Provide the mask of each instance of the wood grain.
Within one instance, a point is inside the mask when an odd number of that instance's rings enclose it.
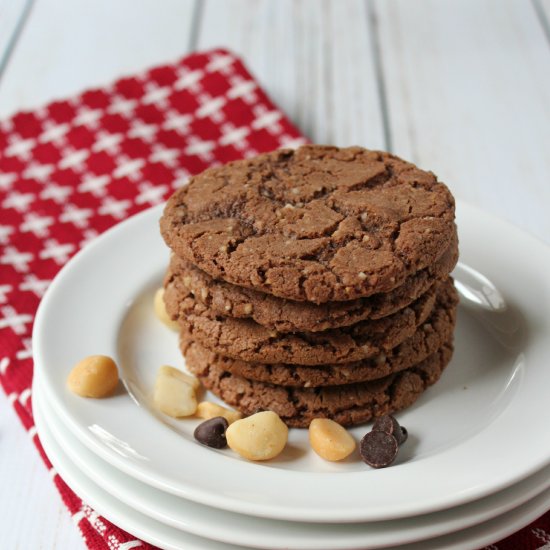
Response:
[[[75,550],[86,548],[51,479],[50,474],[44,465],[30,437],[21,425],[4,393],[0,389],[0,465],[1,487],[0,510],[1,548],[6,549],[68,549]]]
[[[342,145],[361,144],[374,148],[383,148],[384,135],[366,3],[361,0],[338,1],[334,0],[283,0],[279,1],[263,0],[252,2],[245,0],[206,0],[202,3],[203,9],[197,44],[200,49],[223,45],[243,56],[250,68],[278,105],[296,122],[303,132],[316,142]]]
[[[20,30],[24,27],[28,13],[30,8],[31,0],[0,0],[0,78],[1,78],[14,45]]]
[[[463,0],[459,2],[385,0],[375,2],[380,28],[381,52],[386,84],[391,133],[395,152],[435,172],[450,185],[456,195],[508,219],[550,242],[550,218],[546,213],[550,200],[548,177],[550,173],[550,134],[548,130],[550,117],[550,48],[531,4],[512,0]]]
[[[61,0],[39,0],[36,4],[15,48],[0,82],[0,116],[6,116],[19,109],[32,108],[77,92],[87,87],[105,84],[117,77],[157,64],[174,60],[186,53],[189,49],[196,0],[163,0],[163,9],[159,9],[156,0],[140,0],[138,10],[132,0],[86,2],[81,0],[72,2]]]
[[[550,203],[550,131],[550,0],[257,0],[116,0],[36,0],[27,21],[21,19],[28,0],[0,0],[0,117],[23,108],[31,108],[152,65],[176,59],[193,48],[226,47],[241,55],[268,93],[313,141],[343,145],[358,144],[374,148],[389,148],[435,172],[451,186],[456,195],[507,218],[550,243],[550,217],[545,213]],[[2,548],[85,548],[34,448],[4,396],[0,394],[0,524]],[[14,42],[19,20],[26,23]]]

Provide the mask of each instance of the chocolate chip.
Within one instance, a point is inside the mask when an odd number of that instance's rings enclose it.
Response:
[[[392,415],[386,415],[376,419],[373,426],[372,431],[377,431],[386,433],[395,437],[399,445],[405,442],[408,436],[406,429],[402,428],[397,421]]]
[[[382,431],[371,431],[362,438],[360,445],[360,453],[361,457],[365,463],[374,468],[381,468],[386,467],[392,464],[396,457],[398,452],[398,444],[395,437]]]
[[[194,432],[195,439],[204,445],[214,448],[219,449],[226,447],[227,443],[225,433],[229,425],[227,420],[223,417],[214,417],[198,425]]]

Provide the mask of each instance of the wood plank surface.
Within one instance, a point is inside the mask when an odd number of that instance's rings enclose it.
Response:
[[[243,57],[247,64],[274,100],[297,124],[307,136],[317,142],[342,145],[359,144],[374,148],[384,148],[384,136],[369,23],[367,5],[363,0],[348,0],[344,2],[336,0],[282,0],[275,2],[268,0],[203,0],[197,44],[199,48],[225,46]]]
[[[17,35],[17,31],[25,26],[25,15],[29,8],[30,0],[0,0],[0,79],[2,74],[5,63],[10,54],[11,48]]]
[[[0,493],[0,546],[3,550],[22,549],[66,549],[75,550],[86,548],[52,481],[51,477],[28,434],[22,427],[5,394],[0,389],[0,470],[1,474]]]
[[[373,148],[387,148],[435,172],[450,185],[457,196],[504,217],[550,242],[550,219],[546,211],[550,203],[550,24],[550,0],[267,0],[93,0],[35,0],[26,20],[24,10],[32,0],[0,0],[0,117],[68,95],[158,63],[169,62],[195,48],[226,47],[240,55],[268,93],[313,141],[341,145],[358,144]],[[4,396],[0,394],[0,466],[1,478],[0,521],[2,548],[85,548],[39,457]]]
[[[0,117],[7,116],[16,110],[36,107],[48,101],[68,96],[91,86],[105,84],[117,77],[160,63],[172,61],[182,56],[189,50],[192,34],[195,0],[163,0],[161,10],[156,0],[140,0],[138,9],[132,0],[94,1],[37,0],[0,81]]]
[[[550,243],[550,218],[547,214],[550,197],[548,178],[550,171],[550,48],[531,3],[514,0],[463,0],[459,2],[432,0],[378,0],[376,5],[383,70],[385,76],[390,129],[394,152],[436,173],[449,184],[457,196],[506,218]]]

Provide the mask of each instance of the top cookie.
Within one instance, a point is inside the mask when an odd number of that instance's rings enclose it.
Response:
[[[177,191],[168,202],[160,222],[163,238],[176,254],[198,266],[213,277],[288,299],[318,303],[349,300],[391,290],[403,283],[407,276],[433,263],[448,247],[454,235],[454,200],[447,187],[432,174],[389,154],[355,147],[342,149],[326,146],[310,145],[294,150],[281,150],[207,170],[191,179],[189,185]]]

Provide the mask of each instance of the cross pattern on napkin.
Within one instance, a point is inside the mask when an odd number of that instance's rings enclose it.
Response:
[[[89,90],[72,99],[57,101],[31,112],[20,113],[0,123],[0,380],[11,402],[39,449],[63,498],[91,548],[131,548],[144,544],[111,524],[78,499],[58,476],[40,447],[32,417],[31,385],[32,381],[32,324],[39,301],[55,275],[71,256],[109,227],[145,208],[161,203],[177,188],[185,184],[189,176],[210,166],[282,147],[295,147],[306,141],[267,97],[236,57],[221,49],[189,56],[174,64],[157,67],[99,89]]]
[[[89,548],[100,550],[110,549],[153,548],[112,524],[79,499],[61,479],[44,453],[37,436],[32,415],[32,322],[40,300],[54,276],[70,257],[109,227],[147,207],[161,203],[190,176],[210,166],[282,147],[294,147],[307,142],[269,99],[236,57],[223,49],[189,55],[174,64],[157,67],[102,88],[87,91],[72,99],[57,101],[31,112],[20,113],[0,123],[0,382],[47,466],[54,482]],[[500,550],[534,547],[545,541],[550,513],[522,531],[491,547]]]

